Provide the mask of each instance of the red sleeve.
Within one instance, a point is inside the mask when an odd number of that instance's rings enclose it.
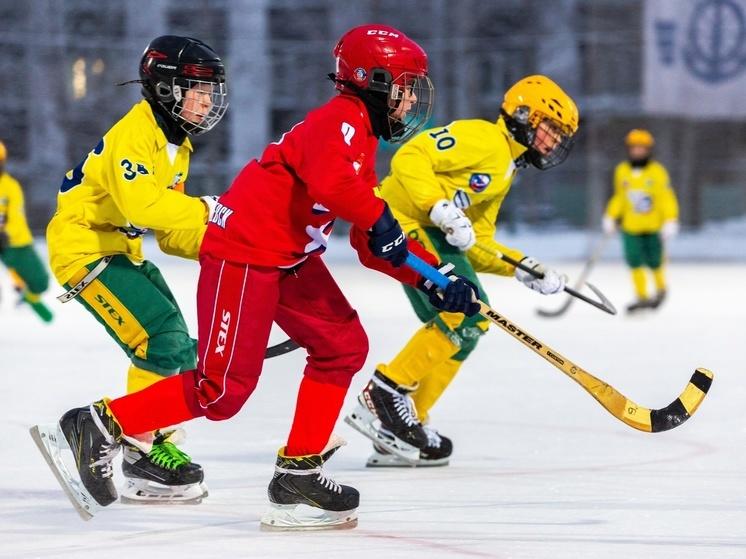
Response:
[[[365,230],[369,229],[382,213],[384,206],[383,201],[375,196],[369,180],[363,171],[359,176],[361,165],[371,165],[375,155],[367,152],[369,131],[360,118],[345,113],[338,106],[317,115],[309,122],[302,139],[302,166],[296,171],[307,187],[309,195],[339,217]]]
[[[395,267],[385,260],[377,257],[372,254],[368,245],[368,236],[366,232],[355,226],[350,228],[350,241],[353,248],[357,251],[360,262],[366,267],[383,273],[401,282],[411,286],[416,287],[421,279],[420,275],[412,269],[405,265],[398,268]],[[435,266],[439,263],[438,259],[431,253],[425,249],[424,245],[413,239],[407,238],[409,251],[423,259],[429,264]]]

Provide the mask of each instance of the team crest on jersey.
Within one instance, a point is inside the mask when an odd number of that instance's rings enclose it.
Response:
[[[354,70],[354,75],[356,80],[361,82],[365,80],[367,76],[367,73],[365,69],[361,67],[359,67]]]
[[[473,173],[469,180],[469,186],[474,192],[479,193],[485,190],[491,181],[491,175],[484,173]]]

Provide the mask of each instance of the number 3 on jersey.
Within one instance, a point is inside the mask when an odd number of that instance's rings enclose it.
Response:
[[[138,173],[144,175],[149,174],[147,168],[143,165],[139,163],[133,164],[129,159],[124,159],[119,163],[124,169],[123,176],[125,180],[130,181],[136,177]]]

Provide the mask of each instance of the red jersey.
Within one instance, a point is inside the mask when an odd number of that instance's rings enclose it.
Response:
[[[228,190],[221,196],[201,245],[201,253],[231,261],[269,267],[290,267],[324,251],[335,221],[339,217],[352,223],[351,241],[365,265],[382,271],[407,283],[414,284],[420,276],[408,268],[395,269],[386,262],[372,256],[368,250],[366,233],[382,214],[385,202],[376,196],[375,157],[378,141],[372,130],[366,107],[359,98],[348,95],[338,95],[319,108],[312,111],[303,120],[266,148],[260,160],[253,160],[239,173]],[[428,254],[428,261],[433,262],[434,258]],[[415,248],[418,255],[424,252]]]

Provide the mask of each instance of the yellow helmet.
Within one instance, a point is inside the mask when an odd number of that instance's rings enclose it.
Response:
[[[1,140],[0,143],[0,161],[4,161],[7,157],[7,150],[3,142]]]
[[[640,146],[649,148],[653,147],[655,142],[652,134],[648,131],[644,129],[633,129],[626,135],[625,140],[626,146]]]
[[[555,166],[565,160],[573,144],[573,138],[579,127],[579,114],[575,102],[551,79],[542,75],[532,75],[519,80],[506,93],[501,108],[501,113],[511,133],[517,141],[528,148],[526,155],[529,162],[540,169],[547,169]],[[548,134],[551,138],[548,144],[543,137]],[[537,138],[537,131],[542,127],[541,138]]]

